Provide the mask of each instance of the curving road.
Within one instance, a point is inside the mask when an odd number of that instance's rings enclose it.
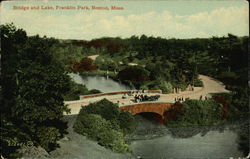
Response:
[[[204,100],[205,95],[206,96],[210,93],[226,92],[230,92],[227,90],[226,91],[224,84],[219,81],[210,77],[203,75],[199,75],[199,79],[202,81],[204,86],[202,87],[196,87],[195,86],[194,91],[184,91],[179,93],[163,94],[161,96],[160,100],[165,100],[169,101],[170,100],[174,100],[175,98],[179,98],[184,97],[182,98],[199,99],[201,95]]]
[[[166,101],[170,102],[175,100],[175,98],[179,98],[184,97],[182,98],[199,99],[201,95],[203,98],[209,94],[209,93],[228,92],[230,91],[226,90],[224,84],[219,81],[210,77],[203,75],[199,75],[199,77],[202,81],[204,86],[202,87],[196,87],[195,86],[194,91],[183,91],[179,93],[161,94],[159,101],[167,102]],[[65,102],[71,110],[71,114],[64,114],[67,115],[78,114],[81,108],[81,106],[85,106],[89,104],[90,103],[98,101],[104,98],[105,98],[115,103],[119,101],[119,105],[122,106],[132,104],[134,103],[130,100],[134,98],[133,97],[129,97],[125,99],[122,99],[122,94],[117,94],[119,95],[112,95],[97,97],[91,98],[87,98],[82,100],[72,101],[67,101]],[[152,95],[154,94],[149,94]]]

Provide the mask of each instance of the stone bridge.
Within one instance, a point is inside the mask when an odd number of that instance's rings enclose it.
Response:
[[[130,112],[133,114],[137,114],[149,112],[147,113],[155,113],[161,116],[161,120],[164,121],[164,115],[165,111],[169,109],[175,103],[165,102],[144,102],[142,103],[133,104],[129,105],[121,106],[120,109],[129,111]]]

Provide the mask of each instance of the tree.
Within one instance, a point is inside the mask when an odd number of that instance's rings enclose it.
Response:
[[[72,71],[76,72],[80,72],[89,71],[96,70],[97,68],[98,67],[93,64],[93,60],[89,58],[85,57],[86,58],[83,58],[79,61],[81,62],[73,62]]]
[[[28,134],[23,133],[23,131],[19,128],[17,123],[12,120],[14,113],[11,108],[16,105],[17,89],[17,79],[16,81],[17,73],[17,64],[19,59],[18,52],[18,48],[26,42],[27,38],[26,32],[21,29],[16,29],[13,24],[9,24],[0,26],[1,34],[1,72],[1,87],[2,85],[1,92],[1,113],[1,154],[5,157],[15,158],[20,156],[17,151],[20,146],[8,144],[15,138],[15,143],[25,142],[29,140]]]
[[[26,142],[29,141],[33,142],[35,146],[40,145],[48,151],[54,150],[57,141],[65,133],[66,125],[61,119],[63,116],[63,112],[68,110],[63,101],[63,96],[69,89],[69,78],[65,72],[63,67],[52,57],[51,47],[56,43],[56,39],[46,38],[47,37],[40,38],[39,36],[27,37],[26,32],[20,29],[16,29],[13,25],[1,25],[1,37],[3,41],[2,45],[3,61],[3,75],[1,80],[3,84],[3,107],[1,107],[6,125],[6,127],[11,126],[13,131],[18,130],[18,134],[15,135],[18,141]],[[11,147],[8,146],[3,148],[3,156],[11,156]],[[14,133],[6,133],[6,129],[0,129],[8,136],[3,136],[4,141],[10,134],[10,139]],[[21,146],[14,146],[15,148],[19,148]],[[21,141],[25,139],[27,141]]]
[[[143,68],[138,66],[129,66],[122,70],[118,73],[118,77],[120,80],[132,82],[133,84],[138,85],[136,86],[143,84],[141,83],[147,80],[149,76],[149,72]]]

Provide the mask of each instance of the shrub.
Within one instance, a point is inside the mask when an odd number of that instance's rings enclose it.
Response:
[[[82,112],[86,112],[88,114],[97,114],[104,118],[104,119],[109,120],[117,119],[119,115],[120,111],[118,105],[111,102],[106,99],[104,99],[97,102],[89,104],[88,106],[84,107],[80,110],[80,115]]]
[[[92,139],[97,140],[99,139],[99,136],[100,132],[109,130],[112,127],[110,122],[104,119],[99,115],[95,114],[80,114],[82,115],[78,115],[73,127],[76,132],[83,135],[87,136]]]
[[[113,129],[106,129],[106,131],[101,131],[98,136],[100,137],[99,141],[97,142],[101,145],[110,148],[114,151],[117,152],[124,153],[129,151],[129,147],[128,146],[125,142],[123,133]]]
[[[43,127],[39,127],[36,132],[40,145],[47,151],[49,151],[53,150],[58,146],[56,142],[56,141],[60,139],[61,135],[62,134],[60,134],[58,129],[54,127],[50,127],[42,126]]]
[[[119,125],[125,135],[126,134],[133,132],[135,129],[137,124],[134,118],[131,114],[132,113],[130,113],[126,111],[121,111],[118,118]]]
[[[88,93],[89,94],[94,94],[103,93],[99,90],[95,89],[91,89]]]
[[[93,103],[89,104],[88,106],[82,107],[78,115],[73,127],[76,132],[82,135],[84,135],[94,140],[98,141],[99,144],[108,148],[110,148],[114,151],[123,153],[129,151],[129,147],[125,142],[124,135],[133,131],[136,127],[136,123],[134,117],[128,112],[119,109],[118,105],[111,102],[106,99]]]
[[[102,92],[96,89],[88,90],[86,86],[81,84],[75,83],[75,82],[71,80],[70,85],[70,90],[66,93],[65,93],[63,97],[65,101],[78,100],[80,99],[80,95],[95,94],[100,93]]]
[[[202,81],[201,80],[196,78],[194,81],[194,83],[193,83],[195,87],[203,87],[204,86]]]
[[[160,81],[159,88],[160,89],[161,89],[163,93],[168,94],[166,93],[171,93],[173,89],[173,88],[170,82],[162,81]]]
[[[80,134],[84,135],[94,140],[95,140],[101,145],[105,147],[110,148],[116,152],[120,152],[123,153],[129,151],[128,146],[125,142],[124,136],[123,133],[118,130],[114,129],[114,127],[110,121],[106,120],[99,115],[95,114],[80,114],[82,115],[78,116],[76,121],[73,126],[75,131]]]
[[[212,125],[220,121],[222,121],[221,120],[223,116],[223,105],[216,102],[212,99],[207,99],[209,100],[188,100],[182,103],[182,105],[183,115],[178,116],[178,117],[175,121],[171,121],[167,123],[166,124],[170,126],[177,126],[175,125],[182,126],[195,126],[208,125]]]
[[[70,83],[70,90],[66,93],[65,94],[63,97],[65,101],[75,100],[79,100],[80,96],[79,98],[80,95],[88,94],[88,90],[85,85],[74,83],[76,82],[72,81]]]

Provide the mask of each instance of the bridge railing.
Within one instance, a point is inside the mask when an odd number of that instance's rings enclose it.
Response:
[[[138,93],[136,92],[140,93],[138,92],[142,93],[142,90],[124,90],[126,91],[115,92],[99,93],[97,94],[83,95],[80,96],[80,100],[87,98],[99,97],[101,96],[114,95],[123,94],[127,94],[133,92]],[[162,94],[162,90],[144,90],[144,93],[157,93]]]

